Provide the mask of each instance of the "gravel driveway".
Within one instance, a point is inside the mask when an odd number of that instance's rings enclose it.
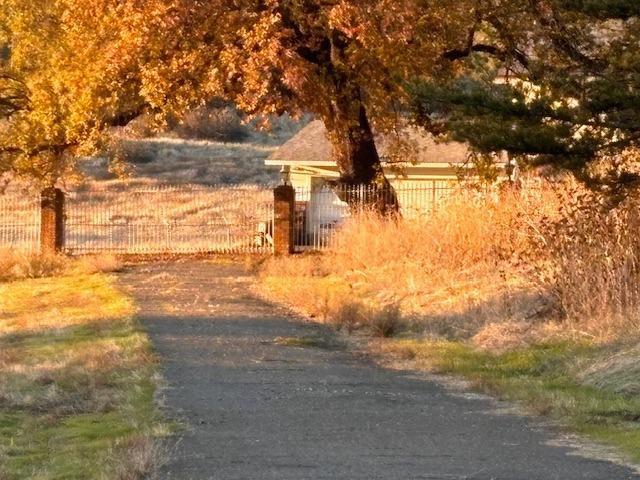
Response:
[[[165,479],[293,479],[365,479],[590,480],[640,479],[628,469],[607,462],[588,459],[572,454],[567,447],[550,446],[555,435],[533,419],[497,412],[497,402],[471,395],[455,395],[439,384],[409,372],[385,370],[342,349],[330,332],[250,295],[251,278],[240,265],[192,261],[138,265],[122,273],[121,282],[133,293],[142,308],[140,314],[163,364],[163,374],[167,384],[163,399],[168,413],[186,426],[171,442],[171,457],[159,475]]]

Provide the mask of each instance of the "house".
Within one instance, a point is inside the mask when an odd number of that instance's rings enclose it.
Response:
[[[392,150],[396,145],[391,136],[377,136],[376,142],[386,177],[395,185],[410,185],[426,182],[442,181],[446,183],[457,180],[458,169],[468,161],[469,150],[465,144],[453,142],[445,143],[438,143],[430,135],[422,133],[414,128],[403,131],[403,138],[407,143],[407,147],[414,147],[413,158],[403,161],[394,157]],[[326,183],[326,180],[337,179],[339,175],[336,163],[332,159],[332,147],[326,136],[326,132],[323,122],[317,120],[311,122],[296,135],[276,150],[264,163],[268,166],[289,167],[292,186],[299,189],[313,189]]]
[[[466,144],[453,142],[436,142],[432,136],[415,128],[407,128],[401,134],[401,143],[392,135],[380,135],[375,138],[385,175],[395,189],[403,217],[431,212],[439,201],[452,191],[458,180],[460,169],[467,166],[470,152]],[[289,180],[296,191],[297,206],[301,213],[300,227],[296,235],[306,238],[299,241],[323,241],[338,224],[349,215],[349,208],[329,187],[329,181],[339,179],[338,167],[333,159],[331,144],[327,138],[323,122],[317,120],[310,123],[291,139],[276,150],[264,163],[268,166],[278,167],[288,174]],[[397,151],[405,151],[411,158],[398,158]]]

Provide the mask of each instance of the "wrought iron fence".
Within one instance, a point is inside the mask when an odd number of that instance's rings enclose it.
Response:
[[[132,187],[125,184],[116,184],[109,187],[82,189],[68,193],[66,199],[65,250],[71,254],[103,253],[130,254],[189,253],[270,253],[273,247],[273,196],[271,188],[252,186],[166,185],[142,187]]]
[[[433,180],[418,182],[398,182],[391,190],[365,186],[325,186],[314,189],[296,188],[296,205],[294,223],[294,239],[296,251],[323,250],[331,248],[335,243],[336,233],[346,221],[360,211],[375,208],[376,204],[397,205],[398,212],[404,218],[416,218],[431,214],[456,188],[456,183],[446,180]]]
[[[30,252],[39,250],[40,236],[40,195],[22,187],[12,186],[0,192],[0,247],[27,251]]]
[[[70,254],[113,253],[118,254],[245,253],[269,253],[273,251],[274,210],[272,188],[256,186],[150,185],[115,182],[104,185],[79,188],[65,194],[64,250]],[[387,204],[397,203],[399,212],[404,219],[431,214],[456,187],[454,183],[438,180],[426,182],[401,182],[388,191],[368,187],[326,187],[314,189],[296,189],[296,203],[294,223],[295,251],[328,249],[334,245],[337,231],[345,222],[359,211],[369,208],[376,202]],[[0,246],[36,251],[40,242],[40,199],[38,194],[19,189],[0,192]]]

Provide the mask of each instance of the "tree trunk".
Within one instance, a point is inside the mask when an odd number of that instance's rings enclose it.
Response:
[[[366,113],[365,107],[361,104],[355,107],[355,111],[351,112],[342,110],[336,116],[337,120],[333,129],[330,133],[331,140],[333,144],[336,161],[340,174],[340,179],[342,183],[350,185],[372,184],[384,178],[379,156],[372,131]]]
[[[339,187],[336,192],[353,207],[364,204],[372,206],[382,213],[398,212],[397,196],[384,174],[375,142],[373,133],[364,102],[363,93],[357,80],[349,67],[350,62],[345,54],[348,49],[350,40],[337,30],[333,30],[328,38],[330,49],[330,61],[329,71],[333,79],[334,95],[330,103],[328,111],[324,118],[329,137],[334,149],[335,160],[340,174]],[[356,186],[367,186],[356,195],[347,194]],[[364,199],[362,192],[367,192]]]
[[[340,175],[336,191],[344,201],[355,207],[365,205],[372,207],[382,213],[398,212],[398,202],[394,191],[384,174],[375,142],[374,135],[367,114],[366,109],[361,100],[360,92],[358,87],[346,88],[339,97],[334,100],[331,118],[325,121]],[[357,194],[346,194],[358,186],[366,187],[357,190]]]

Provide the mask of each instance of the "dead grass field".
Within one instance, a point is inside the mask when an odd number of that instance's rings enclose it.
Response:
[[[129,175],[134,179],[165,183],[193,183],[213,185],[236,184],[268,184],[278,180],[278,169],[268,169],[263,162],[274,150],[275,146],[259,143],[227,143],[203,140],[190,140],[160,137],[135,140],[127,140],[124,144]],[[112,180],[116,177],[108,171],[108,163],[105,158],[86,159],[81,166],[85,174],[99,181]]]
[[[13,263],[12,276],[0,284],[0,479],[94,479],[101,478],[138,479],[150,472],[161,457],[155,439],[168,431],[161,422],[153,400],[156,387],[155,363],[146,337],[133,319],[134,305],[115,288],[108,274],[96,273],[96,269],[116,267],[111,259],[77,262],[19,258],[8,259],[6,253],[1,256],[5,266]]]

